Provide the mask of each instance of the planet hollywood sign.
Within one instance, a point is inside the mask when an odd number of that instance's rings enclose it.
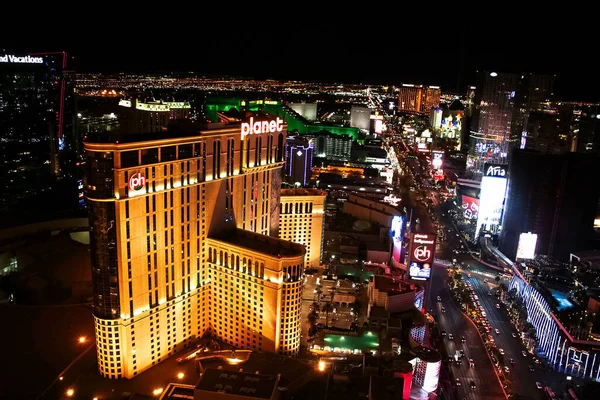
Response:
[[[253,117],[251,117],[249,122],[245,122],[241,124],[241,138],[243,141],[245,137],[249,135],[254,135],[266,133],[271,133],[280,132],[283,130],[283,126],[284,120],[278,117],[274,120],[266,121],[254,121]]]
[[[41,57],[32,57],[28,55],[26,56],[21,57],[13,55],[3,55],[5,56],[0,56],[0,63],[10,63],[33,64],[42,64],[45,60]]]
[[[139,172],[134,174],[129,178],[128,187],[129,185],[129,190],[135,192],[140,190],[145,187],[146,182],[146,178],[140,173]]]

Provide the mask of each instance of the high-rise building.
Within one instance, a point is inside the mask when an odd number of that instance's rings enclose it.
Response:
[[[101,374],[109,378],[131,378],[193,343],[194,339],[208,333],[236,347],[289,355],[297,354],[300,345],[302,292],[305,250],[304,246],[273,237],[273,221],[278,221],[280,176],[283,165],[286,128],[282,119],[259,114],[250,114],[240,123],[170,123],[168,131],[130,134],[114,132],[87,138],[87,169],[86,194],[90,211],[90,233],[98,366]]]
[[[435,107],[430,110],[430,115],[429,120],[430,124],[433,129],[440,129],[442,122],[442,118],[443,110],[439,107]]]
[[[369,131],[370,127],[370,123],[371,109],[366,106],[356,105],[352,105],[350,112],[350,126]]]
[[[509,163],[511,150],[520,146],[522,136],[527,136],[528,119],[531,112],[542,109],[544,103],[551,99],[554,80],[553,76],[527,74],[501,73],[486,71],[480,71],[477,75],[477,88],[474,99],[475,108],[473,126],[475,130],[471,132],[467,168],[477,180],[481,178],[484,163],[503,164]]]
[[[398,88],[398,111],[402,112],[417,113],[425,114],[430,112],[431,108],[439,107],[441,96],[440,86],[430,86],[407,84],[402,84],[402,86]]]
[[[321,264],[323,254],[324,226],[324,207],[326,196],[326,192],[321,190],[313,189],[283,189],[281,192],[280,215],[280,225],[279,234],[282,239],[301,244],[306,247],[305,263],[304,264],[307,269],[319,267]]]
[[[286,140],[286,149],[285,170],[286,180],[290,183],[295,184],[299,183],[302,186],[306,186],[311,176],[311,172],[313,164],[313,145],[312,140],[301,136],[289,137]]]
[[[345,161],[350,159],[351,155],[353,141],[351,136],[347,135],[336,135],[326,132],[322,132],[316,134],[310,135],[313,139],[315,157],[325,157],[334,160],[341,160]]]
[[[29,214],[36,209],[49,215],[53,208],[77,206],[76,186],[78,152],[80,144],[76,129],[75,90],[72,75],[67,72],[68,58],[65,52],[28,55],[0,54],[0,156],[2,160],[0,168],[0,213],[2,217],[21,216],[20,210]]]
[[[317,121],[317,103],[311,103],[301,102],[299,103],[289,103],[288,106],[290,108],[303,117],[309,121]]]
[[[188,102],[173,102],[155,101],[141,102],[136,98],[129,100],[125,99],[118,101],[121,108],[119,112],[119,122],[120,128],[123,132],[134,133],[156,132],[165,129],[170,121],[180,119],[188,118],[191,106]]]
[[[567,260],[570,253],[590,248],[593,232],[593,228],[600,191],[600,183],[592,171],[597,171],[600,167],[600,157],[595,154],[564,153],[560,154],[545,154],[524,150],[515,150],[509,168],[509,183],[499,248],[508,258],[515,259],[520,234],[530,232],[537,235],[537,254],[543,254],[559,260]]]

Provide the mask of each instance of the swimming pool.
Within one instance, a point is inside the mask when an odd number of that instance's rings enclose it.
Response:
[[[568,299],[568,294],[552,289],[549,289],[553,297],[559,302],[558,309],[560,311],[570,308],[574,306],[572,302]]]

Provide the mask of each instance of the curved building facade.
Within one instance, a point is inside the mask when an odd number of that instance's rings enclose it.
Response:
[[[171,124],[168,131],[148,133],[122,134],[108,133],[86,141],[87,166],[86,195],[90,209],[90,234],[98,364],[101,374],[108,378],[131,378],[188,346],[206,332],[236,347],[294,355],[299,349],[301,295],[305,251],[304,246],[272,237],[271,219],[278,220],[279,198],[272,195],[271,184],[279,181],[284,159],[286,127],[281,119],[252,114],[245,122],[234,124]]]
[[[550,366],[560,372],[584,379],[589,379],[600,381],[600,362],[598,342],[589,340],[576,339],[555,315],[555,311],[537,289],[521,277],[519,273],[515,273],[509,285],[509,291],[515,288],[517,295],[522,297],[526,307],[529,322],[535,327],[538,339],[538,344],[535,351],[537,355],[545,359]]]

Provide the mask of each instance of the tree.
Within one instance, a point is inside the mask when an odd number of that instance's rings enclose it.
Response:
[[[322,310],[322,311],[326,313],[325,320],[325,326],[328,327],[328,323],[329,321],[328,319],[329,313],[333,311],[333,306],[331,302],[327,302],[323,305]]]
[[[314,310],[310,312],[307,317],[308,321],[311,326],[311,328],[316,325],[316,324],[318,320],[318,315]]]

